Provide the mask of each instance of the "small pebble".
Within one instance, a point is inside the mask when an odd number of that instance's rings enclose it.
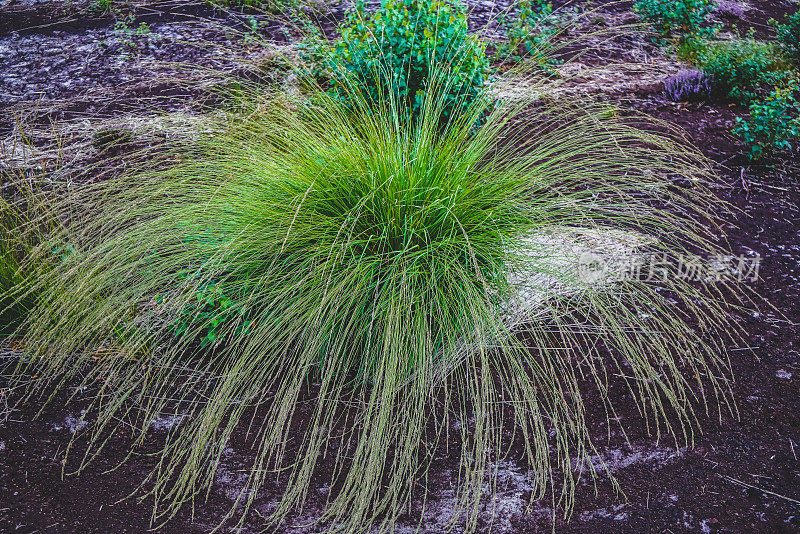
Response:
[[[781,369],[776,372],[776,377],[780,379],[789,380],[791,380],[792,376],[792,373],[782,369]]]

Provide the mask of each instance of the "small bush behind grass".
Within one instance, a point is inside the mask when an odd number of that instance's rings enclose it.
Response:
[[[434,69],[441,69],[446,65],[449,78],[445,84],[447,104],[442,115],[459,114],[480,94],[489,74],[489,64],[485,54],[485,47],[476,36],[469,34],[464,3],[450,1],[394,0],[382,0],[380,8],[374,13],[368,13],[363,0],[358,0],[340,28],[341,35],[331,47],[327,41],[313,25],[307,23],[308,37],[301,47],[301,57],[308,62],[310,72],[318,79],[330,79],[330,92],[344,101],[363,98],[379,106],[389,98],[408,108],[413,117],[418,115],[427,94],[427,81]],[[353,88],[343,81],[347,78],[356,79],[358,96],[350,94]]]
[[[796,63],[800,63],[800,9],[792,15],[785,15],[784,19],[784,23],[780,23],[773,19],[769,23],[774,27],[777,33],[777,37],[786,54]]]
[[[230,7],[253,8],[265,11],[279,13],[293,10],[300,6],[301,0],[206,0],[208,3],[226,8]]]
[[[698,65],[702,54],[708,45],[708,40],[702,37],[694,36],[684,36],[675,43],[675,49],[678,59],[694,65]]]
[[[768,94],[772,87],[783,85],[791,78],[791,68],[775,44],[756,41],[751,33],[745,38],[709,44],[700,54],[699,63],[703,72],[711,78],[714,97],[742,103],[748,103],[759,96]]]
[[[549,72],[558,62],[547,53],[550,46],[550,41],[556,34],[558,29],[554,23],[552,4],[546,0],[527,0],[517,3],[515,13],[503,13],[499,18],[499,26],[505,34],[506,42],[499,43],[496,47],[496,54],[500,60],[521,61],[525,59],[531,60]]]
[[[797,99],[798,89],[797,82],[793,81],[787,87],[775,89],[763,102],[754,102],[749,106],[749,119],[737,118],[737,124],[733,132],[740,137],[748,148],[748,157],[752,160],[759,160],[774,153],[791,151],[796,142],[800,137],[800,104]]]
[[[409,120],[415,101],[391,100],[380,107],[360,94],[361,79],[350,80],[347,102],[320,92],[308,101],[267,100],[246,115],[212,120],[197,143],[143,159],[123,177],[75,188],[53,205],[53,213],[71,217],[58,241],[73,243],[78,253],[67,255],[35,285],[49,288],[25,320],[28,351],[16,374],[22,384],[37,374],[29,395],[47,395],[68,384],[101,385],[88,417],[96,417],[81,470],[123,420],[136,445],[144,440],[152,419],[165,412],[186,414],[171,433],[148,483],[160,523],[213,483],[216,469],[233,433],[250,424],[254,460],[241,493],[227,518],[250,506],[267,477],[281,476],[282,495],[267,523],[277,525],[304,503],[318,464],[332,465],[329,500],[319,525],[349,532],[391,527],[424,483],[435,446],[459,443],[462,473],[455,487],[454,523],[466,512],[465,531],[474,531],[487,476],[493,489],[494,463],[502,459],[507,431],[514,429],[531,470],[532,501],[553,488],[569,510],[580,465],[596,452],[589,434],[584,396],[594,387],[611,411],[608,381],[614,375],[634,377],[627,383],[655,434],[691,443],[698,405],[722,410],[728,400],[724,346],[735,328],[711,288],[674,277],[656,284],[636,279],[607,284],[582,283],[531,236],[556,234],[578,228],[643,235],[649,252],[679,254],[697,248],[713,252],[712,234],[698,219],[714,218],[715,201],[697,180],[689,193],[675,180],[679,176],[702,180],[708,170],[702,156],[642,117],[627,123],[607,108],[535,101],[497,107],[483,94],[451,113],[450,73],[437,71],[414,120]],[[529,280],[524,287],[544,296],[522,322],[507,323],[507,302],[520,292],[508,280],[520,267],[546,273],[571,289],[565,295]],[[232,305],[224,307],[215,291],[198,307],[198,297],[217,286]],[[34,263],[51,252],[39,245],[28,260]],[[311,404],[302,398],[309,383],[316,383]],[[215,335],[198,354],[198,343],[212,329]],[[556,490],[552,473],[557,469],[565,479]],[[187,325],[176,337],[175,322]],[[256,406],[258,419],[245,416]]]
[[[23,333],[18,329],[24,322],[29,311],[34,308],[38,293],[45,290],[44,287],[36,287],[40,274],[68,252],[54,241],[48,241],[47,234],[58,225],[49,215],[44,201],[52,197],[52,191],[35,193],[33,189],[37,179],[28,173],[24,173],[20,176],[13,172],[3,171],[0,175],[6,185],[0,199],[0,335]],[[43,246],[42,243],[47,243],[48,251],[38,262],[30,262],[29,257],[34,247]],[[52,184],[47,184],[47,188],[52,188]]]
[[[698,35],[715,31],[714,29],[703,26],[707,16],[714,8],[715,4],[714,0],[637,0],[634,4],[634,11],[657,32],[663,36],[675,35],[679,36]]]
[[[92,0],[89,6],[89,10],[92,12],[101,14],[111,12],[112,8],[113,0]]]
[[[0,335],[12,333],[17,327],[30,306],[30,299],[18,299],[12,296],[12,289],[21,287],[26,278],[20,268],[20,244],[14,231],[18,221],[5,207],[0,218],[0,270],[0,294],[4,296],[0,301]]]

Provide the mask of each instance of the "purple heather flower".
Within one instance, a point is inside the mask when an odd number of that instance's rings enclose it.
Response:
[[[714,11],[720,15],[730,18],[741,18],[747,9],[741,4],[735,1],[729,0],[719,0],[716,5]]]
[[[710,79],[700,72],[695,70],[682,70],[665,81],[665,94],[671,100],[677,102],[692,101],[696,102],[708,100],[711,94],[711,84]]]

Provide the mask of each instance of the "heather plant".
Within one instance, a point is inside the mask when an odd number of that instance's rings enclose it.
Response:
[[[797,99],[798,87],[796,82],[792,82],[788,86],[776,89],[762,102],[754,102],[749,106],[749,119],[737,118],[737,124],[733,131],[740,137],[748,148],[748,157],[752,160],[758,160],[775,153],[791,151],[800,137],[800,103]]]
[[[409,0],[383,0],[379,9],[374,13],[367,12],[364,1],[358,0],[339,29],[341,35],[331,47],[318,30],[307,24],[306,29],[312,29],[301,49],[301,56],[309,65],[309,71],[318,78],[329,79],[330,92],[345,101],[352,97],[350,89],[343,90],[345,78],[357,80],[359,97],[376,104],[389,100],[397,101],[408,108],[413,117],[418,115],[426,98],[428,83],[434,70],[441,70],[444,65],[449,78],[444,84],[446,105],[442,115],[446,117],[468,107],[480,94],[489,74],[489,64],[485,54],[485,45],[475,36],[468,33],[465,7],[461,2]]]
[[[669,78],[665,82],[665,93],[668,98],[675,102],[701,102],[709,100],[711,95],[711,84],[710,79],[701,72],[694,70],[682,70],[677,74]]]
[[[253,450],[243,488],[226,519],[249,508],[266,481],[277,477],[282,495],[265,520],[275,527],[305,503],[312,481],[328,475],[330,492],[317,528],[349,532],[391,528],[413,499],[424,498],[433,449],[458,444],[461,472],[454,485],[453,527],[463,514],[465,531],[475,531],[480,502],[495,485],[495,466],[515,439],[530,470],[531,501],[553,490],[568,511],[581,469],[597,451],[588,430],[587,395],[597,395],[613,416],[612,380],[626,384],[655,434],[690,444],[700,410],[723,409],[729,401],[725,347],[736,328],[716,296],[722,287],[672,276],[656,282],[634,277],[587,282],[575,274],[574,235],[623,236],[642,252],[679,255],[695,249],[717,251],[712,240],[720,228],[704,226],[718,205],[702,185],[708,171],[704,159],[664,125],[609,112],[608,106],[527,100],[496,107],[486,93],[462,94],[461,114],[452,114],[451,64],[434,71],[423,100],[391,99],[380,105],[364,96],[358,71],[333,95],[320,91],[301,101],[271,96],[243,114],[211,115],[199,134],[182,145],[127,162],[122,176],[69,189],[49,209],[67,223],[51,237],[81,252],[65,255],[34,284],[48,289],[25,318],[26,352],[15,375],[33,397],[78,384],[97,389],[87,417],[88,455],[78,455],[78,471],[100,452],[107,437],[123,426],[135,446],[144,442],[151,421],[162,413],[181,414],[181,424],[170,431],[145,486],[155,503],[157,525],[209,488],[234,432],[245,434]],[[30,265],[53,253],[42,244],[29,254]]]
[[[746,11],[744,7],[739,2],[732,0],[718,0],[714,8],[714,12],[724,17],[731,19],[741,19],[744,15]]]
[[[796,62],[800,62],[800,10],[793,14],[784,16],[784,23],[779,23],[773,19],[769,23],[774,27],[777,33],[777,37],[786,54]]]
[[[704,27],[703,25],[708,15],[714,8],[715,4],[714,0],[637,0],[634,4],[634,11],[657,32],[663,36],[675,35],[679,36],[690,35],[696,35],[713,31],[713,28]]]
[[[699,62],[701,70],[711,79],[714,96],[718,98],[747,103],[768,91],[770,87],[780,86],[791,78],[791,70],[780,50],[774,44],[756,41],[751,31],[745,38],[710,44],[700,55]]]

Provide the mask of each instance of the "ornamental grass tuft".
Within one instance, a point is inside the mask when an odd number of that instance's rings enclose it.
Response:
[[[278,480],[281,493],[266,522],[276,526],[303,507],[316,476],[327,476],[330,492],[317,528],[357,532],[392,526],[413,501],[426,498],[426,480],[438,447],[451,446],[461,457],[452,525],[475,531],[487,480],[494,489],[496,464],[514,444],[531,470],[532,502],[551,490],[567,513],[572,508],[575,483],[596,451],[588,424],[614,413],[610,382],[625,383],[654,435],[691,443],[699,413],[731,409],[724,344],[735,330],[720,299],[722,288],[705,281],[581,278],[571,244],[577,234],[636,243],[636,252],[669,255],[713,250],[715,200],[702,185],[709,172],[703,157],[662,124],[609,112],[609,107],[540,100],[496,105],[485,91],[453,115],[446,74],[431,78],[416,121],[402,98],[378,107],[351,82],[347,102],[319,90],[311,99],[257,98],[245,114],[211,115],[198,138],[130,162],[120,177],[72,188],[49,207],[65,225],[52,237],[73,251],[52,262],[52,246],[43,242],[29,252],[27,263],[50,262],[34,283],[45,288],[17,333],[25,338],[25,354],[15,374],[33,398],[82,383],[96,392],[86,418],[93,423],[74,440],[89,439],[85,455],[77,454],[78,472],[97,456],[111,435],[129,435],[134,449],[144,443],[152,421],[165,413],[179,416],[142,487],[155,501],[154,525],[162,524],[185,505],[196,506],[214,482],[215,472],[234,436],[246,436],[251,460],[243,490],[223,521],[242,519],[268,480]],[[600,399],[607,413],[588,412],[587,398]]]

